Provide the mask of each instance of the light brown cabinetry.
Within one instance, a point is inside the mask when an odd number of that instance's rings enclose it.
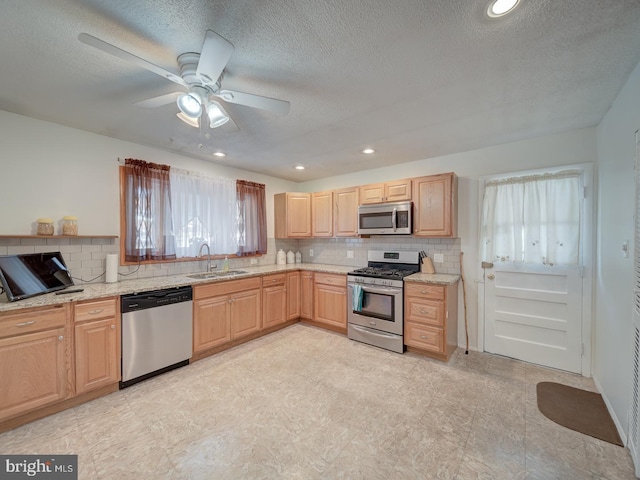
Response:
[[[286,288],[287,304],[287,320],[295,320],[300,317],[301,309],[301,273],[297,271],[287,273],[287,284]]]
[[[65,399],[73,395],[73,380],[71,372],[70,318],[68,305],[23,310],[18,313],[4,314],[0,315],[0,421]]]
[[[74,304],[75,361],[76,393],[79,394],[118,382],[120,378],[120,323],[117,296],[109,299]]]
[[[346,306],[346,299],[347,295],[346,286],[346,276],[342,275],[323,273],[315,273],[314,278],[314,290],[313,294],[314,302],[314,309],[313,320],[322,324],[325,324],[341,331],[346,331],[346,321],[347,317]]]
[[[413,179],[414,235],[418,236],[439,237],[455,237],[457,233],[457,176],[453,173],[422,177]]]
[[[312,229],[312,237],[333,237],[333,191],[326,191],[324,192],[316,192],[311,194],[311,207]]]
[[[404,179],[390,182],[380,183],[360,186],[360,204],[366,204],[387,202],[406,201],[411,200],[412,196],[412,179]]]
[[[457,346],[457,283],[446,285],[434,285],[421,283],[405,282],[404,331],[404,341],[408,348],[442,360],[447,361]]]
[[[336,237],[354,237],[358,235],[358,218],[359,192],[359,187],[351,187],[334,191],[334,202],[335,206],[334,215],[334,233]]]
[[[274,222],[275,238],[306,238],[312,236],[311,207],[311,194],[307,193],[298,193],[288,192],[274,195]]]
[[[262,287],[262,303],[263,309],[262,321],[263,328],[267,328],[287,322],[287,294],[286,287],[287,273],[269,275],[263,276]]]
[[[300,299],[300,317],[306,319],[313,319],[313,300],[314,278],[313,272],[303,271],[301,274],[300,282],[301,282],[300,288],[301,292]]]
[[[261,277],[194,286],[193,291],[194,304],[193,333],[193,352],[203,351],[223,344],[235,339],[257,332],[261,329]]]

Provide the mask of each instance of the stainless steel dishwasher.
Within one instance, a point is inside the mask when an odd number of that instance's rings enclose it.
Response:
[[[124,388],[148,378],[188,364],[192,354],[192,338],[193,334],[192,319],[192,291],[191,286],[144,292],[121,296],[122,328],[122,380],[119,388]]]

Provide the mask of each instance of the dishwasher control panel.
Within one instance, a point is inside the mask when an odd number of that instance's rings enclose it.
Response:
[[[153,308],[176,303],[191,301],[193,297],[192,289],[189,285],[188,287],[180,287],[153,291],[149,291],[126,295],[121,296],[121,309],[122,313],[144,309]]]

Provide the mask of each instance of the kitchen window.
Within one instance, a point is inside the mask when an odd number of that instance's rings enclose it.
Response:
[[[121,169],[121,246],[125,263],[151,263],[195,259],[202,243],[208,243],[212,255],[253,255],[266,253],[266,214],[264,185],[246,181],[223,178],[213,178],[197,173],[135,159],[127,159]]]

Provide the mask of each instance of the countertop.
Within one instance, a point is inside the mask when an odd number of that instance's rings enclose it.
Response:
[[[237,268],[247,273],[227,277],[199,279],[193,279],[184,274],[124,280],[114,283],[80,284],[76,288],[84,288],[83,292],[60,295],[53,293],[45,294],[14,302],[8,302],[6,295],[0,295],[0,312],[18,310],[28,308],[62,304],[75,301],[82,301],[168,288],[228,281],[275,273],[300,270],[340,274],[346,274],[352,271],[356,267],[325,264],[307,263],[296,263],[298,264],[275,265],[267,265]],[[404,278],[408,281],[446,285],[459,281],[459,275],[417,273]]]

